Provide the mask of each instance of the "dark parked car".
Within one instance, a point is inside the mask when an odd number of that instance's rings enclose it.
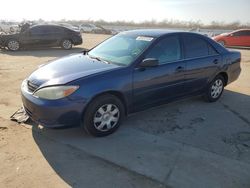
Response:
[[[71,49],[73,45],[78,45],[82,43],[82,38],[80,32],[66,27],[55,25],[35,25],[21,31],[20,33],[7,35],[1,35],[0,38],[0,46],[2,47],[6,47],[10,50],[12,51],[16,51],[20,49],[21,48],[36,46],[51,47],[55,47],[60,46],[64,49]]]
[[[240,65],[241,55],[238,51],[229,51],[216,42],[209,38],[199,34],[184,32],[170,32],[162,30],[137,30],[124,32],[108,39],[88,52],[70,55],[43,66],[31,74],[22,84],[22,99],[24,108],[31,118],[41,124],[48,127],[69,126],[81,124],[87,132],[95,136],[104,136],[110,134],[116,130],[125,115],[188,96],[203,95],[206,100],[210,102],[214,102],[218,100],[222,94],[224,87],[238,78],[241,71]]]

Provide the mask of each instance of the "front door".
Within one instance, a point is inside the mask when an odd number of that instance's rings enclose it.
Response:
[[[26,46],[41,46],[43,42],[44,38],[44,34],[41,26],[37,26],[26,30],[23,34],[22,32],[21,41],[21,43],[25,45]]]
[[[135,111],[143,109],[145,107],[178,97],[184,94],[185,89],[185,80],[184,76],[185,72],[185,64],[182,59],[181,47],[179,37],[178,35],[171,35],[162,39],[153,46],[148,52],[143,59],[151,58],[155,58],[159,61],[159,65],[155,67],[142,68],[137,65],[134,71],[133,82],[133,105]]]

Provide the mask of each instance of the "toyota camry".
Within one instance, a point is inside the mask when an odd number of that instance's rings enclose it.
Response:
[[[238,78],[241,71],[240,65],[241,55],[238,51],[230,51],[208,37],[199,34],[187,32],[177,32],[162,30],[135,30],[120,33],[106,40],[90,50],[57,59],[39,68],[23,81],[21,88],[22,98],[24,108],[27,113],[33,120],[46,127],[55,127],[81,125],[88,133],[94,136],[105,136],[114,132],[119,126],[125,116],[132,113],[179,99],[190,96],[202,95],[207,102],[214,102],[218,100],[222,94],[225,86]]]

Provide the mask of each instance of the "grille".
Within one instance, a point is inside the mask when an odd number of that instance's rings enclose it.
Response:
[[[28,90],[28,91],[33,93],[38,87],[38,86],[34,84],[29,81],[27,82]]]

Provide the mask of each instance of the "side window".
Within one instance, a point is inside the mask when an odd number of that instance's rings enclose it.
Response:
[[[42,27],[41,30],[41,32],[47,34],[47,33],[51,33],[51,29],[48,27]]]
[[[233,36],[245,36],[245,34],[246,36],[245,31],[239,31],[234,33],[233,32]]]
[[[62,32],[60,28],[52,26],[36,26],[38,27],[34,27],[30,29],[31,34],[35,35],[40,34],[47,34],[56,33],[60,33]]]
[[[58,27],[53,27],[55,26],[51,27],[48,28],[50,34],[51,33],[61,33],[62,31],[62,29]]]
[[[200,38],[195,36],[191,36],[185,35],[183,38],[184,45],[185,57],[186,58],[194,58],[201,57],[209,55],[208,43],[204,40]]]
[[[218,54],[218,53],[209,43],[208,46],[208,51],[209,55],[214,55]]]
[[[246,31],[246,35],[250,37],[250,31]]]
[[[42,31],[40,27],[34,27],[30,29],[30,33],[33,35],[40,34],[42,34]]]
[[[145,58],[155,58],[159,60],[159,64],[163,64],[179,60],[181,59],[181,49],[180,45],[179,38],[178,36],[168,36],[157,43],[149,52],[146,56]]]

